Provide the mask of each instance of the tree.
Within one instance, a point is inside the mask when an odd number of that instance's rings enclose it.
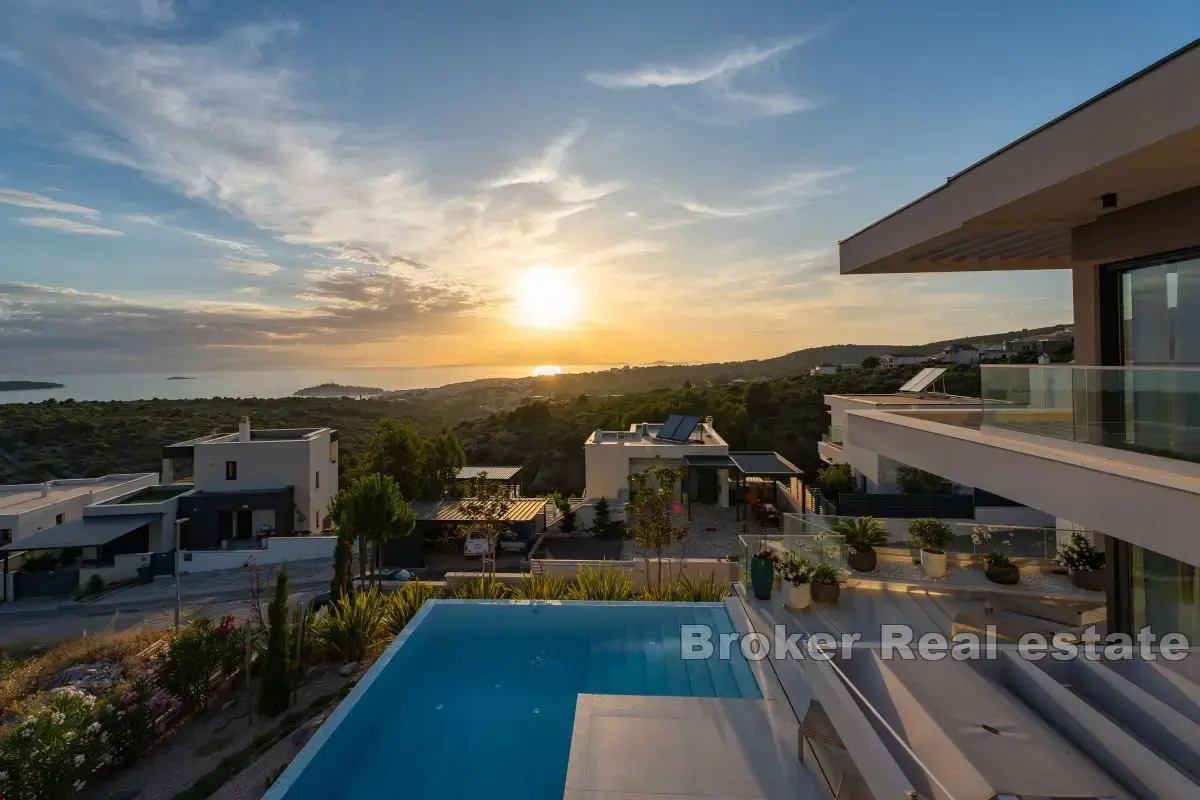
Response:
[[[610,506],[605,498],[600,498],[594,506],[593,525],[593,530],[602,537],[606,535],[612,525]]]
[[[954,490],[953,483],[937,475],[906,465],[902,465],[896,469],[896,482],[902,493],[908,495],[952,494]]]
[[[862,359],[861,364],[862,369],[870,370],[879,367],[880,363],[880,359],[875,356],[867,356]]]
[[[267,648],[264,660],[259,706],[259,712],[273,717],[287,710],[290,698],[290,673],[288,661],[289,652],[288,579],[286,568],[281,568],[277,574],[275,584],[275,596],[268,609],[268,619],[269,627]]]
[[[328,509],[328,514],[337,536],[334,554],[333,575],[330,586],[330,602],[335,603],[349,592],[353,558],[352,545],[355,536],[351,511],[352,506],[348,499],[350,495],[348,489],[343,489],[331,499]]]
[[[496,554],[499,548],[499,540],[510,533],[508,517],[514,503],[507,486],[488,479],[485,471],[467,482],[464,497],[460,502],[460,508],[464,516],[470,521],[460,526],[460,535],[465,536],[473,531],[485,535],[488,547],[481,561],[481,572],[487,572],[494,580],[496,569]]]
[[[635,543],[643,550],[648,582],[650,578],[649,552],[654,551],[657,561],[657,583],[662,584],[662,562],[664,551],[674,543],[683,541],[689,533],[689,527],[675,524],[673,513],[676,485],[687,474],[685,469],[657,466],[628,476],[632,495],[627,507],[627,517],[632,523]]]
[[[403,499],[396,481],[389,475],[373,473],[358,478],[348,489],[339,492],[334,504],[338,514],[338,519],[348,521],[352,529],[352,535],[359,539],[360,574],[365,579],[367,572],[366,542],[370,541],[378,545],[395,536],[409,534],[415,525],[415,517],[410,506]],[[374,561],[378,564],[381,557],[381,548],[376,545]]]
[[[421,496],[432,499],[438,499],[446,496],[455,483],[459,472],[466,463],[466,457],[462,445],[452,433],[443,432],[425,441],[424,446],[423,484]]]
[[[763,381],[757,381],[747,385],[745,392],[745,409],[753,421],[758,421],[773,415],[775,408],[775,399],[771,383]]]
[[[845,492],[854,492],[858,487],[858,483],[849,464],[831,464],[819,470],[817,476],[818,482],[823,492],[828,495],[835,496]]]
[[[576,517],[574,509],[571,507],[569,499],[559,492],[554,492],[550,498],[560,513],[561,517],[560,526],[560,530],[565,533],[573,532],[575,529]]]
[[[366,472],[390,476],[394,481],[404,499],[415,499],[420,495],[425,483],[424,455],[425,451],[424,442],[407,421],[386,416],[368,442]]]

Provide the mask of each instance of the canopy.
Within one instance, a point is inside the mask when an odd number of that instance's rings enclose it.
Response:
[[[0,548],[0,552],[14,552],[36,550],[53,550],[71,548],[102,546],[160,518],[160,515],[118,515],[114,516],[92,516],[84,517],[51,527],[22,538]]]
[[[457,480],[471,480],[479,477],[485,473],[488,480],[511,480],[521,470],[521,466],[463,466],[457,474]]]
[[[802,475],[802,471],[789,461],[774,451],[748,451],[744,452],[731,452],[730,457],[742,474],[748,477],[789,477]]]

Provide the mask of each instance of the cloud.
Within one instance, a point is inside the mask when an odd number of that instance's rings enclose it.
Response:
[[[113,24],[134,26],[139,25],[161,26],[175,21],[176,17],[173,0],[24,0],[24,4],[36,11],[56,13],[64,13]],[[23,0],[10,0],[10,2],[19,3]]]
[[[723,55],[689,65],[671,64],[647,64],[628,71],[588,73],[587,80],[602,87],[616,89],[625,88],[670,87],[691,86],[714,80],[726,80],[746,70],[769,61],[790,51],[795,48],[812,40],[813,35],[800,35],[786,38],[772,45],[764,47],[752,45],[733,50]]]
[[[75,220],[56,217],[44,216],[40,217],[20,217],[17,221],[28,226],[49,229],[67,233],[83,235],[114,236],[121,236],[126,235],[121,231],[86,224]]]
[[[235,257],[226,257],[222,265],[222,270],[258,277],[266,277],[279,272],[282,268],[273,262]]]
[[[142,213],[126,214],[126,220],[132,223],[157,227],[197,239],[213,245],[248,254],[260,254],[261,250],[254,245],[211,235],[203,232],[175,226],[164,222],[162,218]]]
[[[777,211],[785,207],[778,204],[751,206],[726,206],[720,207],[693,201],[681,201],[679,204],[683,209],[702,216],[729,219],[747,217]]]
[[[834,167],[836,168],[795,170],[749,191],[750,196],[761,198],[790,197],[809,197],[833,193],[840,189],[827,186],[829,181],[852,172],[852,168],[844,167]]]
[[[490,189],[529,185],[542,186],[560,202],[569,204],[593,202],[623,189],[625,184],[620,181],[589,183],[579,175],[567,173],[564,168],[569,152],[586,132],[586,124],[576,121],[567,132],[551,141],[538,156],[514,165],[503,175],[487,183]]]
[[[94,209],[78,205],[63,202],[41,195],[9,188],[0,188],[0,204],[4,204],[56,213],[78,214],[91,218],[99,217],[99,212]]]
[[[701,217],[724,219],[738,219],[771,213],[787,208],[801,205],[816,197],[833,194],[843,187],[830,185],[830,180],[853,171],[848,168],[837,167],[833,168],[795,170],[741,192],[741,198],[744,202],[717,205],[693,200],[682,200],[677,203],[681,208]]]
[[[386,342],[417,334],[432,335],[474,332],[484,323],[477,315],[495,299],[463,285],[423,281],[345,268],[309,273],[299,308],[224,301],[151,302],[71,289],[0,281],[0,348],[22,362],[12,368],[45,372],[107,365],[154,368],[260,366],[265,358],[288,363],[318,363],[322,348]]]
[[[726,86],[723,92],[724,98],[731,103],[743,106],[751,117],[780,117],[814,109],[817,104],[810,98],[786,92],[769,92],[759,93],[736,90]]]
[[[669,248],[664,242],[635,239],[621,242],[594,250],[571,259],[574,264],[582,267],[597,266],[613,261],[640,255],[666,252]]]

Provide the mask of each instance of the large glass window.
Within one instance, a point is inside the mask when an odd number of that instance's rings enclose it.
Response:
[[[1132,617],[1134,632],[1148,625],[1159,635],[1171,632],[1181,632],[1194,642],[1200,640],[1200,569],[1147,549],[1133,546],[1131,550],[1132,582]]]
[[[1121,273],[1122,327],[1122,360],[1124,365],[1200,365],[1200,257],[1168,263],[1131,269]]]

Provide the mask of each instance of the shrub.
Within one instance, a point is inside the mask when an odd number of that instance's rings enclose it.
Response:
[[[1068,569],[1080,572],[1093,571],[1101,569],[1105,566],[1105,554],[1093,546],[1084,535],[1078,532],[1072,532],[1069,536],[1068,541],[1060,546],[1054,558],[1054,562]]]
[[[666,602],[683,602],[689,600],[684,588],[679,581],[675,580],[649,585],[641,592],[638,599],[645,601]]]
[[[870,516],[865,516],[852,519],[839,521],[831,526],[831,530],[836,534],[842,535],[848,548],[854,553],[868,553],[873,552],[875,547],[885,546],[889,539],[889,534],[884,523]]]
[[[783,581],[795,585],[809,583],[815,566],[809,559],[788,554],[783,560],[780,567],[780,574]]]
[[[535,574],[525,577],[518,586],[513,587],[511,594],[513,599],[522,600],[559,600],[568,598],[569,586],[565,580],[557,576],[542,574]]]
[[[83,789],[91,775],[105,766],[107,756],[102,738],[102,727],[97,719],[99,701],[90,694],[68,688],[51,691],[44,702],[0,736],[0,795],[22,800],[70,798]]]
[[[314,625],[314,632],[327,653],[346,663],[360,661],[383,644],[385,633],[384,625],[387,608],[383,595],[375,588],[341,598],[337,603],[330,605],[326,614],[319,618]]]
[[[586,566],[580,570],[568,594],[569,599],[580,600],[609,601],[630,600],[634,593],[632,576],[621,568],[605,565],[594,568]]]
[[[412,581],[388,597],[385,624],[387,631],[393,636],[397,635],[410,622],[426,601],[437,598],[440,594],[439,588],[429,583],[418,581]]]
[[[954,489],[953,483],[937,475],[905,465],[897,468],[896,473],[896,482],[902,494],[911,495],[928,495],[932,494],[941,495],[953,493]]]
[[[481,575],[465,582],[453,590],[452,597],[458,599],[494,600],[508,599],[511,592],[510,588],[502,582],[490,576]]]
[[[844,492],[854,492],[858,487],[858,483],[853,473],[853,469],[847,464],[832,464],[819,470],[817,474],[818,482],[823,492],[830,495],[837,495]]]
[[[839,582],[840,574],[839,570],[831,564],[822,563],[815,566],[811,573],[810,579],[812,583],[819,584],[835,584]]]
[[[931,518],[919,518],[911,521],[909,525],[909,533],[913,543],[916,547],[934,552],[943,552],[954,541],[954,534],[949,524],[942,520]]]
[[[86,587],[88,594],[99,594],[103,592],[104,588],[104,582],[102,577],[98,574],[94,574],[88,579]]]
[[[1016,566],[1012,559],[1007,554],[997,551],[992,551],[985,555],[984,561],[987,568],[1000,568],[1005,569],[1012,568]]]
[[[729,583],[717,580],[716,575],[710,574],[692,579],[682,575],[677,582],[681,590],[683,600],[694,602],[719,602],[729,595]]]
[[[21,570],[30,572],[37,571],[52,571],[58,566],[59,562],[58,555],[53,551],[40,551],[26,556],[21,566]]]
[[[245,653],[245,638],[243,632],[234,626],[232,617],[227,616],[216,626],[207,618],[198,619],[172,639],[166,650],[160,658],[160,679],[162,686],[173,694],[189,707],[202,709],[207,708],[213,686],[213,680],[217,672],[232,673],[240,666]]]
[[[269,716],[276,716],[287,709],[290,697],[289,642],[288,597],[288,577],[286,569],[280,569],[275,580],[275,596],[268,608],[268,641],[264,661],[258,711]]]
[[[603,538],[608,538],[611,534],[612,523],[610,506],[606,499],[602,498],[594,504],[593,531]]]

